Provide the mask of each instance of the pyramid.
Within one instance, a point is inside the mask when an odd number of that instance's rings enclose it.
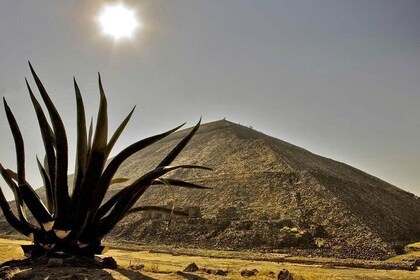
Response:
[[[174,164],[187,163],[206,165],[213,168],[214,172],[192,171],[175,171],[170,177],[185,179],[212,188],[204,191],[162,186],[152,186],[139,201],[138,205],[156,205],[173,206],[189,213],[189,218],[174,218],[168,227],[168,217],[158,213],[138,213],[127,216],[112,233],[111,237],[117,240],[154,244],[162,244],[224,249],[249,249],[279,251],[291,251],[313,255],[376,259],[381,259],[397,254],[404,244],[420,240],[420,200],[414,195],[350,166],[312,153],[306,150],[249,128],[225,120],[221,120],[202,125],[195,136]],[[134,178],[152,169],[177,142],[189,132],[187,128],[132,156],[119,170],[117,177]],[[115,186],[111,192],[117,191],[121,186]]]
[[[420,199],[412,194],[348,165],[312,153],[306,150],[252,129],[225,120],[221,120],[202,125],[191,141],[173,164],[189,163],[212,167],[214,171],[177,170],[168,176],[213,188],[209,190],[198,190],[164,186],[152,186],[136,204],[145,205],[174,207],[187,213],[189,217],[170,217],[161,213],[139,212],[126,216],[111,233],[108,238],[114,241],[230,250],[251,250],[292,253],[297,255],[373,259],[384,259],[399,253],[404,245],[420,240]],[[111,186],[108,197],[143,174],[151,170],[191,129],[184,129],[133,155],[120,168],[115,177],[129,178],[129,181]],[[0,222],[0,232],[6,233],[11,228]]]

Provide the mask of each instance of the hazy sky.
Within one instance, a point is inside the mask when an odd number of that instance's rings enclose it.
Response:
[[[185,121],[192,126],[202,115],[205,122],[226,118],[305,148],[315,153],[349,164],[420,196],[420,1],[410,0],[286,1],[213,1],[182,0],[152,1],[123,1],[126,5],[135,8],[145,27],[132,40],[115,43],[112,39],[103,36],[95,19],[103,4],[113,1],[29,1],[5,1],[0,7],[0,94],[6,97],[20,124],[26,143],[28,177],[35,187],[41,183],[35,163],[35,153],[43,157],[42,142],[24,82],[25,75],[33,83],[26,60],[31,61],[50,93],[67,125],[71,157],[74,161],[75,125],[75,107],[72,76],[76,76],[88,107],[88,115],[95,115],[98,101],[97,72],[101,72],[109,103],[112,130],[124,117],[133,105],[137,104],[136,112],[115,150],[143,137],[165,130]],[[0,109],[0,162],[15,170],[14,147],[3,109]],[[69,173],[74,172],[71,162]]]

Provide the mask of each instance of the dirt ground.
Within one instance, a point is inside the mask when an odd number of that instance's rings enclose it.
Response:
[[[420,279],[420,271],[388,270],[383,270],[352,268],[333,268],[320,265],[307,265],[283,262],[247,260],[242,259],[247,252],[238,253],[238,259],[232,258],[232,253],[224,259],[222,251],[220,257],[210,256],[216,252],[212,252],[207,257],[203,251],[201,256],[196,256],[155,252],[150,250],[133,248],[137,250],[110,249],[106,254],[115,258],[121,268],[115,270],[105,269],[68,268],[61,267],[55,268],[38,267],[19,271],[12,272],[11,279],[86,279],[215,279],[273,279],[271,272],[275,275],[282,269],[288,269],[293,275],[294,279],[310,280],[317,279]],[[28,242],[16,240],[0,239],[0,262],[24,257],[19,246]],[[210,269],[214,271],[218,269],[228,271],[227,276],[212,275],[202,271],[185,273],[181,272],[187,265],[194,262],[200,268]],[[240,272],[245,269],[257,269],[258,273],[253,277],[241,277]],[[406,256],[411,258],[420,256],[415,245]],[[399,260],[404,260],[404,256],[399,256]]]

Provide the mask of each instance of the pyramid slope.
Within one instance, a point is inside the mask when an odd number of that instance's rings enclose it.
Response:
[[[202,125],[194,138],[179,157],[177,163],[190,162],[213,167],[215,172],[176,171],[171,176],[190,180],[213,188],[205,191],[176,189],[176,208],[199,207],[204,221],[218,231],[199,224],[182,225],[185,221],[177,220],[169,235],[165,233],[162,221],[150,220],[141,214],[130,216],[115,230],[113,237],[123,239],[136,239],[140,241],[178,242],[176,236],[185,245],[247,248],[264,248],[277,249],[288,245],[280,231],[287,227],[297,229],[299,237],[310,233],[313,244],[293,240],[290,244],[303,247],[333,248],[347,256],[368,258],[393,254],[393,246],[420,240],[420,201],[413,195],[364,172],[342,163],[313,154],[306,150],[248,128],[223,120]],[[147,149],[136,154],[120,169],[118,177],[134,177],[151,169],[189,130],[179,132]],[[172,205],[171,190],[166,187],[152,187],[140,201],[140,205]],[[182,229],[192,233],[186,237]],[[135,227],[129,227],[129,223],[134,223]]]
[[[109,236],[115,240],[155,244],[174,244],[185,246],[226,249],[291,250],[295,253],[328,256],[378,259],[395,254],[395,246],[420,240],[420,200],[414,195],[350,166],[315,154],[286,142],[229,121],[222,120],[202,125],[195,136],[174,163],[191,163],[212,167],[214,172],[177,170],[169,175],[213,188],[210,190],[195,190],[175,188],[175,206],[191,213],[191,218],[174,218],[168,231],[168,218],[158,214],[138,213],[127,216]],[[185,129],[164,139],[130,157],[119,170],[116,176],[135,179],[153,168],[190,129]],[[172,190],[165,186],[152,186],[139,201],[139,205],[173,205]],[[131,181],[119,185],[113,185],[110,190],[110,196]],[[0,230],[4,232],[7,228],[1,225]]]

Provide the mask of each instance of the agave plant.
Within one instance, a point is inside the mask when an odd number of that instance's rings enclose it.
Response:
[[[32,257],[41,254],[63,252],[67,255],[82,255],[92,257],[103,252],[104,247],[101,243],[102,238],[111,231],[122,218],[131,213],[138,211],[161,211],[169,213],[182,214],[171,209],[155,206],[134,207],[136,203],[150,186],[169,185],[189,188],[202,189],[206,187],[179,180],[163,178],[165,174],[177,169],[189,168],[211,170],[210,168],[196,165],[184,165],[170,166],[199,128],[200,122],[187,134],[154,169],[137,179],[104,202],[106,194],[111,184],[128,180],[124,178],[114,178],[117,170],[128,157],[173,133],[186,123],[160,134],[143,139],[125,148],[108,162],[107,160],[114,145],[129,121],[135,108],[125,118],[108,141],[107,101],[103,88],[100,75],[98,75],[100,101],[95,130],[93,130],[92,120],[87,130],[83,100],[75,78],[74,84],[77,108],[77,152],[72,191],[70,191],[67,179],[68,169],[68,144],[64,124],[56,108],[39,78],[29,62],[30,69],[49,117],[49,121],[26,79],[26,83],[39,125],[45,150],[45,157],[42,163],[37,159],[39,170],[43,180],[46,193],[46,202],[45,204],[27,181],[25,175],[25,164],[24,141],[17,122],[5,99],[3,98],[6,115],[14,140],[16,150],[17,168],[16,172],[5,168],[0,164],[0,173],[13,192],[17,210],[15,215],[0,188],[0,206],[8,223],[16,230],[32,240],[33,244],[23,249]],[[30,211],[34,219],[29,220],[26,215],[26,208]]]

